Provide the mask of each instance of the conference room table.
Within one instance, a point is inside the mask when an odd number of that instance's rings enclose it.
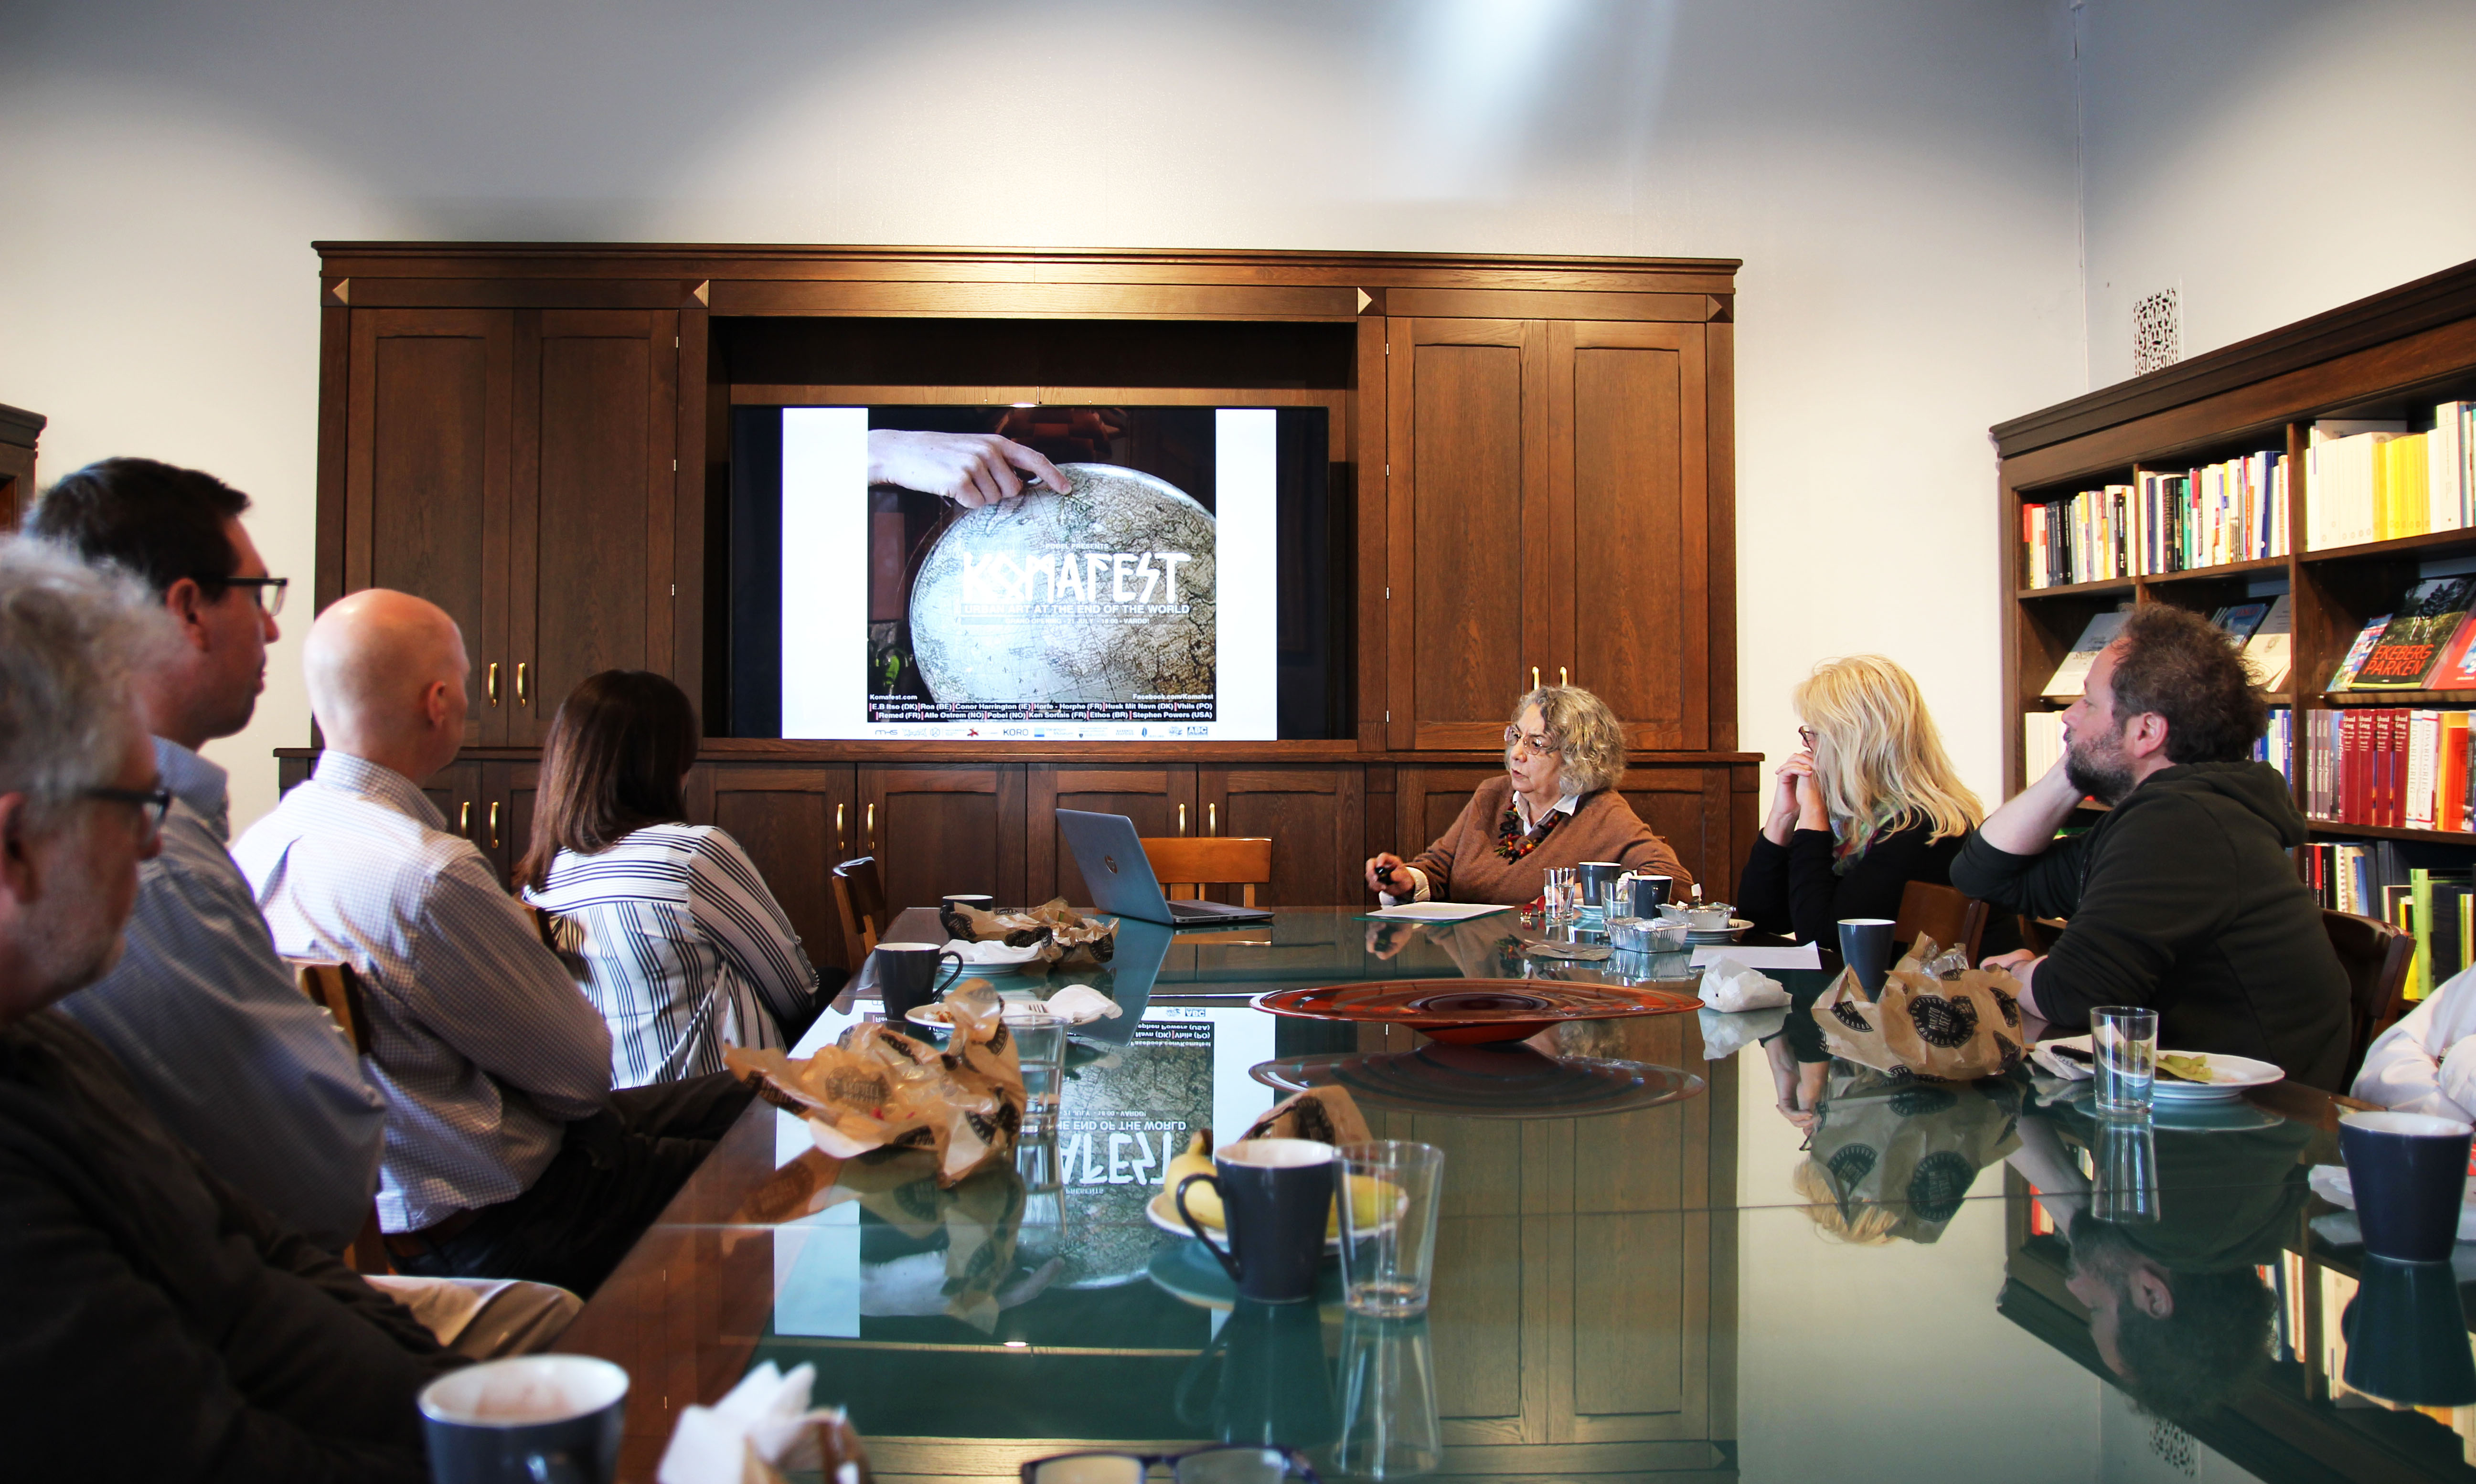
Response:
[[[1835,1061],[1820,1121],[1802,1128],[1779,1112],[1764,1043],[1827,981],[1822,971],[1778,969],[1791,1007],[1569,1023],[1515,1047],[1453,1048],[1399,1027],[1274,1018],[1249,1002],[1272,988],[1416,977],[1502,977],[1643,984],[1694,992],[1689,955],[1551,956],[1593,933],[1503,913],[1443,926],[1371,921],[1352,908],[1280,909],[1268,924],[1189,931],[1124,922],[1110,968],[1049,977],[987,973],[1005,994],[1035,997],[1066,979],[1110,993],[1123,1013],[1076,1029],[1055,1132],[946,1190],[918,1154],[830,1160],[793,1115],[755,1103],[589,1303],[558,1348],[611,1358],[631,1373],[622,1479],[649,1481],[682,1407],[715,1401],[755,1365],[814,1366],[816,1400],[846,1408],[880,1478],[1011,1479],[1026,1459],[1095,1447],[1160,1454],[1221,1440],[1295,1445],[1329,1478],[1676,1479],[2473,1479],[2476,1405],[2476,1383],[2457,1285],[2476,1262],[2400,1296],[2394,1274],[2361,1254],[2351,1216],[2310,1194],[2310,1167],[2336,1163],[2336,1098],[2280,1084],[2198,1114],[2161,1107],[2146,1125],[2101,1125],[2078,1087],[2023,1072],[1969,1085],[1900,1081]],[[1225,1140],[1299,1085],[1345,1085],[1377,1136],[1424,1140],[1447,1151],[1433,1300],[1423,1319],[1374,1321],[1346,1311],[1331,1262],[1315,1303],[1245,1304],[1199,1244],[1155,1223],[1163,1162],[1207,1126]],[[2098,1173],[2114,1236],[2174,1274],[2229,1274],[2253,1299],[2265,1352],[2192,1397],[2154,1397],[2111,1370],[2069,1283],[2081,1178]],[[2075,1168],[2041,1199],[2023,1170],[2040,1150]],[[864,998],[808,1030],[805,1051],[879,1008]],[[932,912],[892,924],[889,939],[940,938]],[[2132,1149],[2149,1175],[2105,1183]]]

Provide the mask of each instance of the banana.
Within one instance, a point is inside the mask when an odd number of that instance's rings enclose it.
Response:
[[[1215,1169],[1211,1154],[1210,1130],[1202,1129],[1194,1134],[1186,1150],[1174,1157],[1165,1169],[1163,1190],[1171,1197],[1170,1209],[1176,1210],[1176,1194],[1181,1181],[1191,1175],[1212,1175]],[[1186,1200],[1188,1210],[1205,1226],[1220,1230],[1226,1225],[1221,1200],[1214,1186],[1200,1183],[1188,1191]]]

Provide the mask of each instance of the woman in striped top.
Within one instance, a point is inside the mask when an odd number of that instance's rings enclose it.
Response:
[[[516,872],[525,901],[554,916],[557,944],[583,971],[582,987],[611,1029],[614,1089],[679,1080],[724,1070],[724,1044],[782,1049],[814,1018],[820,1002],[818,977],[786,916],[737,842],[718,828],[686,824],[682,781],[696,756],[699,729],[689,699],[671,680],[649,672],[612,670],[589,677],[562,703],[546,741],[531,848]]]

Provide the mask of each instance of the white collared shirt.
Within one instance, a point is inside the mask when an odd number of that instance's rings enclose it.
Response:
[[[1399,869],[1408,875],[1414,885],[1409,894],[1399,895],[1379,892],[1379,903],[1386,907],[1405,902],[1426,902],[1430,896],[1430,883],[1424,873],[1417,868],[1405,865]],[[1533,819],[1527,800],[1517,791],[1511,791],[1514,808],[1525,835],[1535,829],[1539,822]],[[1571,817],[1575,812],[1580,797],[1579,793],[1568,793],[1547,811],[1548,815],[1561,814]]]
[[[349,961],[364,981],[372,1045],[363,1064],[389,1102],[377,1208],[386,1232],[417,1231],[458,1213],[508,1200],[528,1189],[560,1148],[567,1123],[589,1117],[607,1105],[612,1050],[606,1025],[472,842],[446,831],[444,818],[412,781],[387,768],[328,749],[312,775],[242,836],[234,853],[285,957]]]

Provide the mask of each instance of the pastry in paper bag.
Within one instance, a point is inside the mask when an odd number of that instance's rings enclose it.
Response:
[[[1003,1024],[999,995],[986,981],[972,978],[956,986],[944,1001],[953,1031],[944,1053],[883,1024],[857,1024],[835,1044],[801,1060],[777,1051],[726,1048],[727,1066],[769,1101],[802,1116],[818,1150],[845,1160],[887,1147],[931,1150],[941,1183],[953,1184],[990,1159],[1009,1152],[1020,1130],[1026,1098],[1015,1046]]]
[[[1936,957],[1937,946],[1922,934],[1908,953],[1888,973],[1879,997],[1868,998],[1853,972],[1845,970],[1823,991],[1810,1010],[1832,1055],[1887,1073],[1944,1081],[1964,1081],[2003,1075],[2023,1059],[2018,980],[2005,972],[1968,969],[1943,979],[1925,969]]]
[[[1033,908],[1005,912],[988,912],[965,905],[949,905],[940,912],[941,925],[951,937],[967,942],[1000,942],[1012,947],[1038,947],[1041,957],[1023,967],[1033,973],[1046,966],[1097,967],[1107,965],[1113,955],[1117,921],[1080,914],[1059,897]]]

